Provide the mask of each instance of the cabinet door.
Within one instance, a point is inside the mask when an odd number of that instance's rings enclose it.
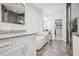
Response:
[[[73,35],[73,55],[75,56],[79,56],[79,37]]]
[[[35,42],[31,42],[29,45],[25,45],[25,46],[24,49],[25,47],[24,54],[27,56],[36,56],[36,51]]]
[[[23,54],[23,52],[22,48],[18,48],[18,49],[11,50],[5,53],[4,55],[7,56],[22,56]]]
[[[0,42],[0,55],[4,54],[3,53],[11,48],[12,48],[12,41],[11,40],[9,41]]]
[[[35,36],[33,35],[29,35],[31,36],[25,36],[13,38],[14,44],[12,45],[16,45],[17,47],[17,45],[26,44],[26,45],[30,43],[27,42],[32,41],[34,41],[35,40]]]

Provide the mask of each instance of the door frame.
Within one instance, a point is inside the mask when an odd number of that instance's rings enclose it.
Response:
[[[73,49],[71,48],[73,48],[72,43],[72,37],[71,24],[71,3],[66,3],[66,43],[69,47],[71,51],[71,54]]]

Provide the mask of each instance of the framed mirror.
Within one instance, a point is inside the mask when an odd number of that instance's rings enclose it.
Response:
[[[25,20],[24,16],[25,18],[25,6],[21,3],[3,3],[2,6],[2,18],[3,16],[2,21],[3,22],[17,24],[19,24],[24,25],[25,23],[24,18]]]

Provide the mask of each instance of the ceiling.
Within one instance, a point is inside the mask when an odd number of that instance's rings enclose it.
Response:
[[[19,14],[23,14],[25,11],[25,9],[24,4],[20,3],[4,3],[1,5],[4,5],[5,9],[6,9],[12,12]]]
[[[52,13],[56,12],[59,11],[57,12],[61,11],[61,13],[64,8],[65,3],[32,3],[32,5],[39,9],[43,10],[44,12],[49,14]]]

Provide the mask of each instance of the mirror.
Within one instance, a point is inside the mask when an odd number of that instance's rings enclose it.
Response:
[[[25,14],[25,6],[21,3],[3,3],[2,6],[2,15],[3,19],[2,17],[2,22],[11,23],[15,24],[19,24],[24,25],[25,24],[24,20]]]

